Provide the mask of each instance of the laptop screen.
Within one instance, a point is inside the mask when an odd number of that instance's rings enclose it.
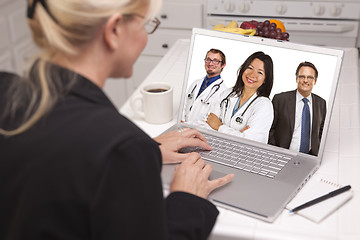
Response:
[[[248,118],[244,117],[244,121],[249,121],[249,128],[253,133],[259,125],[252,126],[252,119],[260,112],[264,125],[268,126],[271,120],[271,128],[261,126],[266,136],[277,139],[273,141],[263,137],[259,142],[299,152],[301,143],[301,128],[303,103],[296,102],[304,91],[311,92],[309,107],[311,119],[310,134],[310,139],[308,144],[309,151],[304,152],[308,154],[321,157],[325,142],[337,85],[343,54],[343,50],[294,43],[283,41],[201,29],[193,29],[193,33],[189,53],[182,98],[180,120],[206,128],[213,129],[207,122],[208,113],[214,112],[225,127],[219,128],[228,134],[234,134],[240,138],[247,138],[246,130],[240,129],[239,125],[246,126],[246,122],[242,123],[239,116],[247,110]],[[261,51],[272,59],[273,84],[268,98],[270,101],[250,102],[253,98],[244,103],[244,108],[239,107],[238,114],[234,106],[240,106],[240,101],[235,103],[241,94],[240,90],[236,95],[227,94],[234,90],[238,77],[240,66],[254,53]],[[217,54],[206,57],[210,49],[220,50],[225,56],[226,62],[220,74],[221,79],[216,79],[203,91],[204,95],[198,95],[206,75],[206,64],[213,66],[216,62],[210,60],[221,60]],[[308,62],[316,68],[318,75],[313,79],[315,71],[295,73],[300,63]],[[274,104],[272,112],[273,116],[264,117],[265,107],[270,102]],[[232,97],[233,107],[228,107],[232,104],[225,104],[224,99]],[[244,83],[242,91],[248,87],[252,88],[254,81],[249,84]],[[234,115],[226,117],[223,111],[227,108],[226,114]],[[287,98],[280,94],[288,91]],[[278,93],[276,105],[273,100]],[[308,70],[314,69],[305,64]],[[279,133],[289,135],[282,137]],[[242,76],[238,81],[244,81]],[[257,112],[253,108],[261,109]],[[250,104],[248,110],[244,109]],[[222,61],[216,64],[222,65]],[[244,134],[236,133],[243,131]],[[220,82],[222,88],[218,87]],[[319,98],[321,103],[317,104]],[[317,98],[312,98],[313,94]]]

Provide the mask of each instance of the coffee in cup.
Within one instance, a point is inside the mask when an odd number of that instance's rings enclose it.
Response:
[[[167,90],[168,89],[159,88],[155,88],[157,89],[152,89],[146,90],[151,93],[155,93],[166,92]]]
[[[166,123],[172,120],[173,116],[173,90],[172,86],[167,83],[156,82],[152,83],[146,84],[140,88],[140,94],[136,95],[130,99],[130,104],[135,114],[143,118],[148,122],[154,124],[161,124]],[[136,104],[139,102],[141,103],[142,109]]]

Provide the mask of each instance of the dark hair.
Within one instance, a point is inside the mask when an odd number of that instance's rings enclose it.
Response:
[[[238,71],[238,77],[235,85],[234,85],[232,93],[234,93],[238,94],[243,91],[244,85],[242,78],[242,76],[245,71],[254,59],[258,59],[262,61],[264,63],[265,73],[265,77],[264,84],[257,89],[257,94],[260,96],[269,97],[270,94],[272,89],[273,83],[273,63],[272,58],[268,55],[260,51],[256,52],[249,56],[241,66]]]
[[[296,70],[296,71],[295,75],[298,76],[299,72],[302,67],[312,67],[310,68],[314,69],[315,73],[315,79],[319,78],[318,77],[318,71],[315,66],[315,65],[310,62],[305,61],[305,62],[300,63]]]
[[[215,49],[210,49],[206,54],[205,58],[206,56],[207,58],[208,53],[211,52],[216,54],[220,54],[222,63],[221,65],[227,64],[226,63],[226,59],[225,55],[221,50]]]

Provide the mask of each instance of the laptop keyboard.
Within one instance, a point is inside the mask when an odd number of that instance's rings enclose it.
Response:
[[[281,171],[286,164],[290,161],[291,157],[286,155],[281,154],[272,152],[262,149],[245,145],[235,142],[231,142],[231,140],[227,139],[226,140],[221,138],[203,133],[207,140],[209,144],[214,149],[211,151],[199,151],[203,159],[238,169],[268,177],[273,178]]]

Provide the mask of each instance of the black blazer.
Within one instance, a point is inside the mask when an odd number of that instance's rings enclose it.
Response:
[[[272,101],[274,109],[274,118],[272,126],[270,130],[269,139],[269,144],[285,148],[289,148],[291,142],[294,129],[295,118],[296,104],[296,90],[277,94],[273,97]],[[326,101],[318,95],[312,93],[312,121],[311,144],[311,149],[309,153],[317,156],[318,154],[320,143],[326,115]]]
[[[171,193],[164,201],[160,173],[162,164],[161,153],[157,143],[127,119],[121,115],[101,90],[90,81],[77,75],[77,82],[73,88],[59,100],[53,109],[34,126],[22,134],[12,137],[0,136],[0,240],[37,239],[159,239],[185,239],[190,236],[194,239],[207,239],[218,215],[216,207],[207,200],[182,192]],[[0,96],[4,96],[7,90],[5,82],[9,75],[2,74],[0,78]],[[13,128],[16,121],[0,121],[0,127]],[[64,77],[69,70],[62,69],[59,74]]]

